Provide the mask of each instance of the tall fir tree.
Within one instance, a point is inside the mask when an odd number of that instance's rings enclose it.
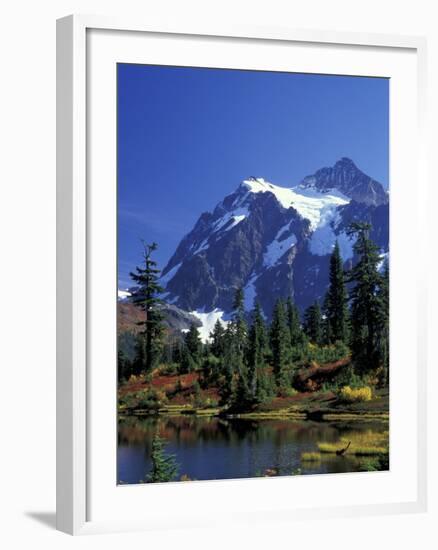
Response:
[[[195,371],[198,365],[194,360],[185,342],[184,341],[181,350],[179,366],[179,372],[182,374],[186,374]]]
[[[379,331],[379,324],[382,314],[382,297],[379,292],[382,281],[378,268],[380,261],[379,249],[368,236],[372,226],[368,223],[355,223],[350,226],[349,233],[356,236],[354,250],[359,259],[350,272],[348,281],[354,284],[350,294],[351,302],[351,319],[352,329],[351,344],[353,361],[357,370],[361,374],[378,369],[380,358],[378,341]]]
[[[153,437],[151,455],[152,466],[151,471],[148,476],[147,480],[149,483],[166,482],[172,481],[178,473],[178,467],[174,456],[165,452],[165,440],[160,437],[158,433]]]
[[[220,371],[222,376],[222,380],[219,386],[220,402],[223,405],[229,405],[233,399],[235,392],[235,374],[234,370],[235,362],[234,335],[232,329],[231,323],[229,323],[224,335],[224,345],[223,352],[220,358]]]
[[[265,366],[266,334],[266,329],[260,305],[256,302],[252,315],[252,324],[249,331],[248,342],[248,386],[250,395],[253,400],[257,400],[258,388],[258,379]]]
[[[247,369],[245,360],[247,351],[247,336],[248,338],[247,324],[245,319],[244,298],[243,289],[239,288],[236,291],[233,306],[233,314],[231,322],[227,325],[227,339],[226,344],[227,348],[224,360],[224,364],[226,375],[226,381],[232,385],[225,391],[231,395],[231,400],[233,405],[240,405],[244,402],[248,401],[250,397],[247,374]]]
[[[326,327],[326,335],[329,343],[333,343],[337,341],[348,342],[349,330],[349,321],[348,298],[342,259],[338,242],[336,241],[335,246],[330,258],[329,277],[329,287],[325,299],[324,308]]]
[[[377,337],[378,341],[379,364],[381,369],[380,382],[381,386],[386,386],[389,381],[389,308],[390,304],[389,297],[389,265],[387,260],[386,260],[383,267],[378,295],[380,300],[380,309],[378,333]]]
[[[232,324],[236,348],[239,355],[239,360],[243,362],[247,341],[247,325],[245,317],[244,298],[244,293],[242,288],[238,288],[236,291],[233,306],[233,315]]]
[[[132,372],[135,376],[145,372],[146,357],[145,346],[145,336],[143,331],[136,336],[135,347],[135,355],[132,367]]]
[[[311,306],[309,306],[305,312],[304,324],[304,328],[305,332],[309,339],[313,344],[320,345],[323,343],[323,326],[321,310],[319,304],[316,300]]]
[[[118,379],[120,383],[120,381],[128,379],[131,373],[132,373],[132,369],[131,364],[125,352],[119,347],[118,352]]]
[[[202,344],[199,333],[198,328],[192,323],[188,332],[186,333],[184,338],[186,347],[192,358],[195,365],[199,366],[201,360]]]
[[[153,252],[157,249],[157,243],[147,244],[143,243],[144,249],[143,253],[144,261],[144,266],[140,267],[136,267],[136,272],[129,275],[137,285],[137,289],[132,295],[133,303],[138,307],[145,312],[145,320],[139,323],[143,328],[141,334],[144,339],[144,359],[141,358],[143,372],[150,372],[159,359],[162,347],[163,317],[160,307],[163,303],[159,296],[164,290],[159,283],[159,279],[160,271],[157,267],[157,263],[152,257]]]
[[[293,348],[303,343],[303,332],[300,320],[300,314],[298,309],[296,305],[290,296],[289,296],[286,303],[287,315],[287,323],[289,328],[291,345]]]
[[[279,388],[283,388],[288,387],[290,383],[289,374],[290,342],[290,332],[286,320],[286,313],[283,300],[278,299],[274,308],[273,316],[271,325],[270,338],[272,352],[273,368],[276,383]]]
[[[213,330],[210,334],[211,341],[210,350],[215,356],[219,358],[223,355],[224,351],[225,341],[225,334],[226,332],[224,327],[220,320],[218,319],[215,324]]]

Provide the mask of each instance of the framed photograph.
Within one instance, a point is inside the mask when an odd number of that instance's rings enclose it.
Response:
[[[216,521],[252,521],[420,511],[426,508],[426,407],[424,233],[425,178],[423,137],[425,44],[421,38],[269,29],[150,28],[137,22],[71,15],[58,21],[57,46],[58,317],[57,418],[57,528],[72,534],[122,530],[214,525]]]

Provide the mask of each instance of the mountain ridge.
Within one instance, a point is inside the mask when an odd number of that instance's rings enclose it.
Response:
[[[323,168],[306,177],[295,187],[281,187],[262,178],[250,177],[239,184],[235,191],[218,203],[212,211],[202,213],[191,231],[182,239],[162,273],[161,283],[166,289],[165,299],[183,310],[208,312],[218,309],[226,314],[231,311],[234,293],[237,287],[244,288],[246,295],[245,307],[251,310],[254,300],[258,300],[268,316],[277,297],[293,296],[301,310],[323,296],[328,282],[328,258],[337,239],[344,263],[351,264],[354,256],[354,242],[347,232],[348,226],[352,221],[369,221],[373,226],[372,235],[384,254],[388,252],[389,214],[389,196],[380,183],[366,175],[349,159],[344,157],[331,168]]]

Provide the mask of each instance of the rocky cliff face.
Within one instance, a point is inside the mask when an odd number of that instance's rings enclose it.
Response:
[[[332,167],[326,167],[319,170],[313,175],[305,177],[299,186],[302,188],[313,188],[324,193],[335,188],[356,202],[370,206],[376,206],[388,204],[389,198],[387,193],[379,182],[374,180],[359,170],[352,160],[344,157]]]
[[[190,233],[183,238],[163,272],[161,284],[166,288],[165,301],[186,311],[207,313],[217,309],[226,313],[231,310],[234,293],[238,287],[244,287],[246,309],[251,309],[255,300],[259,301],[266,315],[270,316],[276,298],[292,295],[301,310],[324,296],[328,282],[328,263],[335,241],[339,242],[343,260],[347,265],[354,261],[353,242],[347,232],[348,225],[353,221],[370,221],[373,227],[371,238],[379,245],[383,254],[388,252],[389,216],[389,197],[382,185],[365,174],[349,159],[343,158],[332,167],[319,170],[291,189],[272,184],[261,178],[250,178],[239,185],[234,193],[227,196],[211,212],[203,213]]]

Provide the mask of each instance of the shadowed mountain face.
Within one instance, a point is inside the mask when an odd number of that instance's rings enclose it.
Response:
[[[359,170],[352,160],[344,157],[334,165],[334,167],[323,168],[317,171],[314,175],[307,176],[299,186],[303,188],[313,188],[324,193],[334,187],[356,202],[370,206],[376,206],[388,204],[389,198],[387,193],[379,182],[374,180]]]
[[[381,249],[383,255],[388,252],[389,217],[389,197],[382,185],[360,171],[351,160],[343,158],[330,168],[322,168],[293,188],[285,188],[274,185],[261,178],[250,178],[239,185],[235,192],[227,196],[212,211],[201,215],[191,232],[183,238],[163,272],[162,283],[166,290],[165,300],[183,310],[208,312],[218,309],[226,313],[231,310],[234,293],[239,286],[245,289],[245,307],[250,310],[256,299],[268,317],[277,298],[292,295],[301,310],[318,299],[322,299],[327,288],[329,257],[337,239],[346,267],[354,261],[353,241],[346,231],[352,221],[370,221],[373,227],[371,236]]]

